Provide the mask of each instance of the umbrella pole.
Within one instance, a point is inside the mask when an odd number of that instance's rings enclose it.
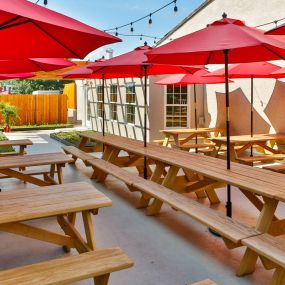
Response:
[[[102,76],[102,98],[103,96],[102,101],[102,106],[103,104],[102,108],[103,106],[102,111],[103,120],[102,133],[104,137],[105,135],[105,77],[103,73]]]
[[[195,128],[197,131],[197,99],[196,88],[196,84],[194,84],[194,104],[195,110],[194,108],[195,118]],[[197,134],[196,136],[196,140],[195,138],[196,146],[198,142]],[[198,153],[198,149],[196,148],[195,147],[195,152]]]
[[[147,65],[143,65],[144,71],[144,137],[143,135],[144,143],[144,147],[147,147],[147,104],[148,106],[147,97],[147,70],[148,66]],[[145,155],[144,158],[144,179],[147,179],[147,159]]]
[[[102,76],[102,98],[103,96],[102,101],[102,106],[103,104],[102,109],[103,122],[102,131],[102,135],[105,136],[105,77],[103,73]],[[105,146],[103,143],[103,153],[105,149]]]
[[[229,77],[228,66],[229,62],[228,58],[229,54],[229,50],[224,50],[225,73],[225,82],[226,102],[226,125],[227,145],[227,168],[229,171],[231,167],[230,146],[230,114],[229,93]],[[229,183],[227,186],[227,199],[226,208],[227,216],[232,217],[232,212],[231,191],[231,186]]]
[[[253,77],[251,74],[251,137],[253,137],[253,99],[254,101],[253,96]],[[253,146],[251,146],[251,151],[250,155],[252,158],[253,154]]]

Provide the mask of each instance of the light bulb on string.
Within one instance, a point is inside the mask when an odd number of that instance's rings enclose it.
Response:
[[[47,6],[48,4],[48,0],[44,0],[44,5]]]
[[[178,8],[176,4],[177,0],[174,0],[174,5],[175,3],[174,10],[174,15],[177,16],[178,12]]]
[[[118,36],[118,28],[116,28],[116,30],[115,35]]]
[[[158,43],[156,41],[156,36],[154,39],[154,44]]]
[[[149,14],[149,19],[148,24],[149,22],[149,27],[153,26],[152,25],[152,17],[151,19],[152,14]]]
[[[134,32],[133,23],[131,21],[131,25],[130,32],[133,33]]]
[[[140,42],[144,41],[143,40],[142,35],[140,35]]]

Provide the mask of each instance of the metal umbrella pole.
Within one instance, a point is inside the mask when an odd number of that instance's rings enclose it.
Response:
[[[102,75],[102,95],[103,99],[102,102],[103,106],[102,110],[103,122],[102,133],[104,137],[105,135],[105,77],[103,73]]]
[[[229,72],[228,68],[229,60],[229,50],[223,50],[224,54],[225,70],[225,82],[226,102],[226,133],[227,139],[226,143],[227,147],[227,168],[229,171],[231,167],[230,146],[230,112],[229,91]],[[231,185],[227,183],[227,198],[226,209],[227,215],[228,217],[232,217],[232,212],[231,191]]]
[[[143,138],[144,140],[144,147],[147,147],[147,110],[148,106],[147,97],[147,73],[148,65],[143,65],[144,71],[144,134]],[[144,158],[144,179],[147,179],[147,159],[145,155]]]
[[[198,126],[197,119],[197,99],[196,88],[196,84],[194,84],[194,106],[195,110],[194,108],[195,118],[195,128],[197,131]],[[196,136],[196,140],[195,138],[196,146],[198,142],[197,134]],[[195,148],[195,152],[198,153],[198,148]]]
[[[253,137],[253,103],[254,97],[253,99],[254,94],[252,93],[254,93],[253,88],[253,75],[251,75],[251,124],[250,129],[251,127],[250,131],[251,129],[251,137]],[[251,154],[249,155],[253,156],[253,146],[251,146]]]

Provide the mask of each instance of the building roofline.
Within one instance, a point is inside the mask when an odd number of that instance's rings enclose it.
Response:
[[[205,8],[215,0],[205,0],[204,2],[193,11],[183,20],[177,25],[167,33],[163,36],[163,38],[158,41],[156,45],[157,46],[167,39],[168,38],[175,32],[180,28],[192,18],[202,10]]]

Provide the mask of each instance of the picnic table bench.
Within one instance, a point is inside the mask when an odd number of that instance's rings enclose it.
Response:
[[[224,133],[225,130],[222,128],[200,128],[196,129],[166,129],[159,131],[164,134],[165,137],[162,146],[167,146],[169,142],[169,140],[173,139],[175,143],[175,145],[179,146],[182,145],[199,136],[200,137],[205,138],[209,138],[209,135],[212,131],[215,135],[216,136],[221,133]],[[187,135],[187,137],[183,138],[184,139],[178,137],[182,135]]]
[[[120,248],[117,247],[113,248],[101,249],[84,253],[74,256],[70,256],[51,260],[39,263],[2,271],[0,271],[0,283],[3,285],[52,285],[69,284],[86,279],[94,278],[95,285],[107,285],[110,273],[125,269],[133,266],[133,262]]]
[[[31,183],[40,186],[45,186],[59,183],[63,183],[63,179],[62,168],[65,164],[73,161],[73,159],[69,157],[65,154],[61,152],[56,153],[36,154],[30,155],[16,156],[0,157],[0,174],[2,174],[1,178],[15,178],[25,182]],[[48,166],[50,167],[49,171],[45,170],[40,170],[36,168],[33,168],[29,170],[21,170],[30,167],[37,167],[39,166]],[[33,176],[35,176],[41,174],[45,175],[43,180]],[[58,182],[56,182],[54,177],[56,171],[58,178]]]
[[[0,157],[4,156],[15,155],[23,155],[25,154],[25,150],[28,145],[32,145],[34,143],[30,140],[28,139],[25,139],[21,140],[4,140],[0,141],[0,147],[5,147],[12,146],[10,147],[17,146],[19,147],[19,151],[17,152],[8,152],[0,153]]]
[[[249,135],[231,136],[230,141],[230,153],[232,161],[241,161],[245,163],[252,164],[256,161],[260,161],[264,162],[281,159],[285,159],[285,155],[282,155],[280,150],[273,149],[274,142],[278,140],[285,140],[285,134],[260,134],[251,136]],[[213,152],[213,156],[218,157],[220,152],[222,148],[226,147],[227,139],[226,137],[218,137],[214,138],[211,138],[211,141],[215,143],[216,145],[215,151]],[[268,155],[258,156],[253,156],[249,158],[240,156],[253,147],[258,147],[264,151]],[[271,143],[271,145],[268,144]]]
[[[150,144],[145,149],[142,142],[116,136],[112,135],[107,135],[103,136],[97,133],[92,135],[93,139],[105,144],[105,150],[102,158],[112,163],[116,164],[116,160],[119,156],[120,151],[131,153],[141,157],[145,156],[154,161],[156,166],[152,174],[151,180],[177,192],[198,191],[206,189],[212,190],[216,188],[229,184],[237,187],[245,196],[260,212],[255,228],[259,232],[264,233],[269,232],[275,235],[283,234],[285,229],[285,220],[279,219],[274,215],[279,202],[285,202],[285,177],[281,174],[236,163],[232,163],[231,170],[226,170],[226,161],[211,157],[189,153],[180,150],[169,148],[163,148],[161,146]],[[247,254],[251,251],[248,248],[238,273],[242,275],[253,271],[257,256],[256,254]],[[142,195],[141,204],[148,207],[148,212],[154,214],[159,212],[163,202],[156,197],[153,201]],[[181,168],[185,173],[185,177],[182,178],[177,175]],[[93,179],[97,177],[96,169],[94,169]]]
[[[189,284],[190,285],[216,285],[218,284],[209,279],[207,279],[205,280]]]
[[[11,269],[0,272],[0,283],[4,285],[21,284],[67,284],[76,281],[88,278],[95,277],[96,285],[100,284],[107,285],[109,273],[132,266],[132,262],[120,249],[116,248],[98,251],[94,251],[96,247],[95,233],[92,221],[92,214],[97,213],[100,208],[108,207],[112,205],[111,200],[91,185],[84,182],[78,182],[61,185],[49,186],[43,188],[31,189],[21,189],[5,191],[0,193],[0,231],[6,232],[62,246],[67,250],[74,247],[81,255],[77,256],[73,256],[14,269]],[[23,223],[24,222],[36,219],[46,218],[49,217],[57,217],[57,221],[65,234],[54,232]],[[82,213],[86,238],[84,239],[76,228],[75,221],[75,214]]]

